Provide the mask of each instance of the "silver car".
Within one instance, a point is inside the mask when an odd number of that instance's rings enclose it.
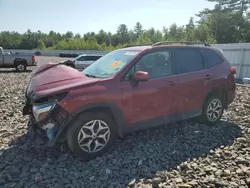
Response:
[[[92,55],[82,54],[71,60],[67,60],[63,62],[62,63],[68,66],[70,66],[76,69],[84,69],[97,60],[102,57],[102,55],[90,54]]]
[[[1,46],[0,49],[0,68],[14,68],[19,72],[23,72],[27,70],[27,66],[36,66],[37,63],[36,62],[35,55],[33,54],[23,54],[7,52],[4,52],[4,50]]]

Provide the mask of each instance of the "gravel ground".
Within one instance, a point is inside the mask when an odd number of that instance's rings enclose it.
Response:
[[[1,90],[0,97],[0,187],[56,187],[78,188],[83,187],[163,187],[250,187],[250,143],[249,139],[250,135],[250,102],[250,88],[238,86],[237,91],[237,97],[235,101],[225,113],[222,121],[215,126],[211,127],[197,123],[191,120],[180,123],[132,133],[117,141],[107,154],[88,162],[83,162],[72,155],[68,150],[62,151],[36,144],[28,139],[26,133],[27,117],[23,118],[21,112],[24,102],[24,91],[26,87],[30,73],[17,73],[10,71],[0,70],[0,86]]]

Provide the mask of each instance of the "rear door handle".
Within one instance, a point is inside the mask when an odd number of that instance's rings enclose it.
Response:
[[[169,85],[172,86],[175,84],[174,81],[169,81]]]
[[[210,75],[206,75],[205,79],[207,80],[211,79],[211,76]]]

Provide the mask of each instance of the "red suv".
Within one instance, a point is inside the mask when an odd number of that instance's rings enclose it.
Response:
[[[132,46],[110,52],[96,61],[82,72],[61,64],[49,63],[38,67],[32,75],[26,93],[27,101],[22,114],[31,116],[28,126],[30,131],[44,130],[51,143],[59,143],[66,142],[75,155],[89,159],[99,156],[111,146],[117,136],[121,137],[128,132],[195,117],[207,124],[213,125],[220,120],[223,112],[234,99],[236,87],[235,80],[236,69],[232,67],[223,55],[222,50],[206,45],[184,42],[176,44],[168,42],[160,42],[152,45]]]

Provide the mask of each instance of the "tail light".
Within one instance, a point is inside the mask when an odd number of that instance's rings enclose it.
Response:
[[[231,74],[236,75],[236,68],[234,67],[230,67],[230,70]]]
[[[230,74],[231,79],[230,79],[234,84],[236,80],[236,68],[234,67],[230,67],[230,71],[231,75]]]
[[[35,56],[33,54],[32,58],[32,62],[35,62]]]

